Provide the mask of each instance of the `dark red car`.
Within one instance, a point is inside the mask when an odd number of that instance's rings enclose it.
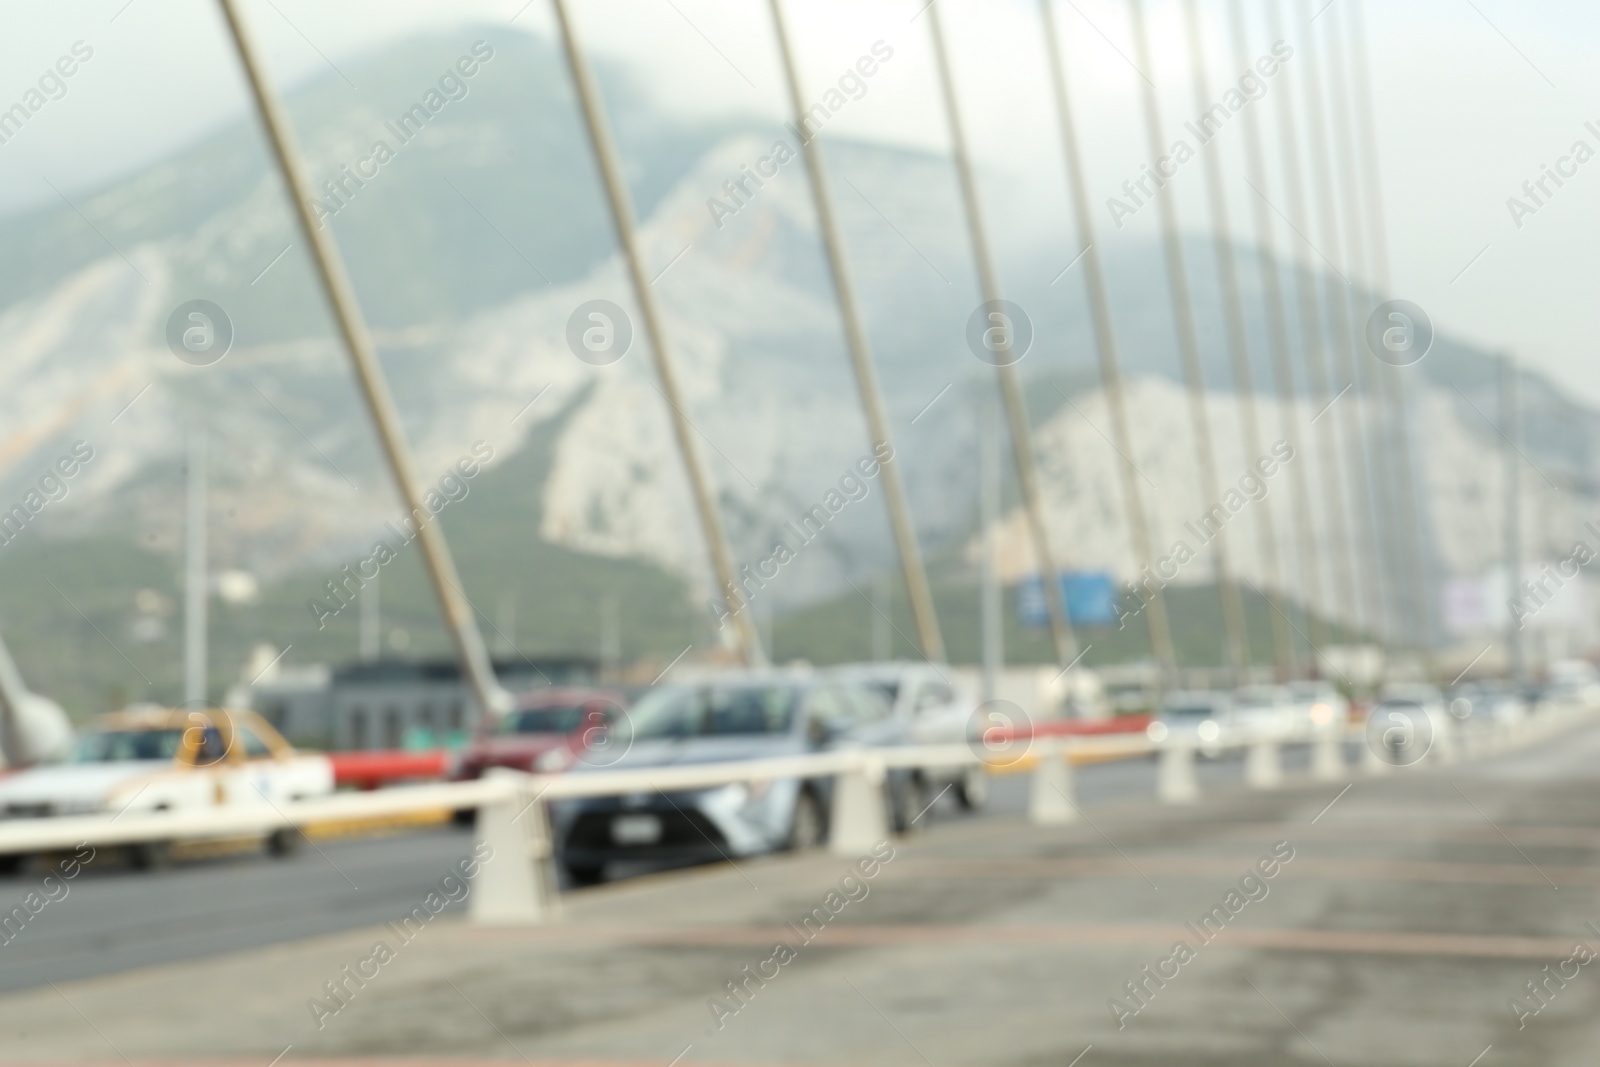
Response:
[[[517,708],[495,723],[485,725],[461,755],[450,776],[452,780],[476,779],[493,766],[538,773],[555,773],[568,769],[584,752],[603,742],[607,728],[625,709],[629,700],[622,691],[595,689],[561,689],[523,698]]]

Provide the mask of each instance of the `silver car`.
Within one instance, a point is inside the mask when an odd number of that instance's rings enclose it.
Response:
[[[572,774],[772,758],[839,748],[907,744],[910,735],[879,692],[870,688],[816,677],[751,672],[698,684],[665,686],[648,693],[613,726],[605,746],[572,767]],[[552,821],[561,861],[573,884],[592,884],[602,880],[608,863],[635,861],[656,863],[710,861],[818,845],[826,839],[833,793],[832,777],[776,779],[687,790],[646,789],[624,795],[567,800],[552,805]],[[888,804],[894,828],[903,829],[914,815],[911,772],[892,769],[887,776]]]
[[[977,727],[977,702],[962,692],[948,672],[925,662],[896,661],[844,665],[828,669],[826,676],[850,684],[862,684],[878,690],[891,705],[894,715],[904,723],[913,740],[919,744],[965,743],[975,738]],[[989,794],[989,774],[981,764],[915,771],[913,785],[918,794],[931,800],[950,786],[959,805],[966,810],[981,809]]]

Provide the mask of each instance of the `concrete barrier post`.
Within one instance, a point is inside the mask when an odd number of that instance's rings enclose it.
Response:
[[[469,921],[484,925],[535,925],[550,920],[559,908],[552,836],[545,803],[535,798],[528,775],[504,769],[492,769],[487,776],[510,784],[506,797],[478,809],[477,828],[479,871],[474,879],[469,904]]]
[[[885,794],[886,769],[882,759],[869,752],[862,752],[857,762],[836,774],[828,837],[829,851],[837,855],[855,856],[867,852],[887,838],[889,831]]]
[[[1075,822],[1079,816],[1070,766],[1070,754],[1060,740],[1055,738],[1043,738],[1037,748],[1038,760],[1031,781],[1028,814],[1029,821],[1036,825],[1061,825]]]
[[[1369,736],[1364,735],[1361,750],[1361,770],[1370,775],[1379,775],[1389,773],[1394,769],[1394,765],[1381,754]]]
[[[1319,729],[1314,736],[1312,744],[1312,776],[1319,780],[1337,780],[1345,777],[1345,767],[1342,731],[1334,729]]]
[[[1245,774],[1246,786],[1255,789],[1271,789],[1281,786],[1283,778],[1279,744],[1276,739],[1260,738],[1248,744],[1246,757]]]
[[[1196,802],[1200,796],[1194,765],[1194,747],[1180,742],[1163,745],[1159,754],[1158,787],[1158,798],[1165,803],[1188,804]]]
[[[1500,751],[1513,751],[1521,746],[1526,731],[1530,728],[1527,718],[1508,721],[1502,734]]]
[[[1460,755],[1459,737],[1454,720],[1447,715],[1439,721],[1429,756],[1433,761],[1443,765],[1449,765],[1458,762]]]

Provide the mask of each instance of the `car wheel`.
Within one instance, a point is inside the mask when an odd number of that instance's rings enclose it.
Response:
[[[138,870],[149,871],[161,869],[171,865],[171,843],[164,841],[134,843],[128,847],[128,858],[131,866]]]
[[[266,849],[269,854],[277,858],[285,858],[291,856],[299,850],[302,842],[302,836],[298,828],[288,827],[271,832],[266,839]]]
[[[990,778],[986,768],[979,766],[967,767],[956,789],[956,797],[961,809],[968,811],[976,811],[981,809],[987,804],[990,793]]]
[[[598,885],[604,881],[604,865],[586,865],[566,864],[565,868],[568,879],[572,885],[583,887]]]
[[[0,856],[0,876],[9,876],[19,874],[29,857],[25,854],[6,854]]]
[[[914,774],[906,777],[898,786],[891,785],[889,789],[890,819],[893,833],[906,834],[914,831],[928,804],[926,784],[920,775]]]
[[[815,848],[823,843],[825,835],[825,823],[820,804],[809,790],[802,790],[797,797],[785,846],[788,850],[803,850]]]
[[[453,811],[452,816],[452,823],[456,826],[469,829],[475,827],[477,819],[477,808],[464,808]]]

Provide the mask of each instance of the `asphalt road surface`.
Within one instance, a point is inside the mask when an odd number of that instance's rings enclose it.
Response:
[[[1480,1067],[1593,1064],[1600,1029],[1600,725],[1585,725],[1521,751],[1456,765],[1431,764],[1325,784],[1300,777],[1278,791],[1243,790],[1236,761],[1201,766],[1206,795],[1189,808],[1156,804],[1148,760],[1078,769],[1083,821],[1040,829],[1017,817],[1028,780],[1001,778],[992,812],[974,819],[936,810],[927,829],[855,859],[814,852],[660,873],[566,895],[560,920],[538,927],[492,929],[445,918],[403,942],[390,926],[366,925],[294,940],[293,893],[324,902],[313,920],[332,927],[361,920],[330,905],[341,868],[393,918],[409,909],[468,838],[449,831],[331,846],[280,865],[248,858],[203,863],[148,879],[106,868],[80,885],[104,894],[82,920],[108,926],[118,906],[145,943],[162,937],[130,919],[161,886],[259,880],[232,918],[264,947],[224,953],[208,912],[183,960],[0,995],[0,1048],[6,1062],[264,1067],[340,1063],[449,1067],[524,1061],[547,1067],[650,1067],[747,1064],[1020,1067],[1330,1065]],[[382,941],[395,955],[359,984],[351,975]],[[77,891],[38,919],[76,927]]]
[[[443,828],[399,835],[305,845],[291,857],[274,859],[255,849],[210,858],[179,860],[169,869],[147,872],[131,869],[116,850],[106,850],[68,885],[68,896],[47,905],[15,938],[0,946],[0,992],[230,952],[378,924],[410,909],[472,845],[468,831]],[[1116,800],[1151,796],[1156,784],[1153,760],[1132,760],[1078,767],[1076,781],[1080,803],[1088,809]],[[930,826],[966,819],[1011,817],[1025,810],[1028,777],[1016,774],[995,776],[991,801],[978,817],[959,813],[951,797],[943,798],[923,819]],[[39,867],[18,877],[0,877],[0,906],[7,912],[38,886],[46,870]],[[1201,785],[1216,787],[1239,781],[1240,760],[1199,763]],[[618,871],[622,877],[646,871]],[[1292,752],[1285,766],[1297,763]]]

